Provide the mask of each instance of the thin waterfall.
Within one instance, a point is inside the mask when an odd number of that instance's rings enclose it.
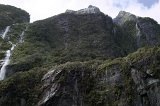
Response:
[[[23,31],[20,36],[20,38],[19,43],[23,43],[24,42],[23,38],[24,34],[25,31]]]
[[[5,77],[6,71],[6,67],[9,63],[9,59],[11,55],[11,50],[7,50],[6,52],[6,56],[4,60],[4,63],[1,69],[0,74],[0,80],[3,80]]]
[[[10,41],[8,42],[12,45],[11,50],[12,51],[13,51],[16,45],[17,44],[14,44]]]
[[[4,33],[3,32],[2,38],[4,39],[6,36],[10,28],[10,26],[7,26]]]
[[[137,46],[140,46],[140,41],[141,33],[137,23],[136,24],[137,36],[136,34],[137,38]]]
[[[28,28],[28,26],[26,26],[26,29],[22,32],[20,36],[19,43],[23,43],[24,41],[24,36],[25,32]]]
[[[8,51],[7,49],[6,53],[4,61],[0,71],[0,80],[3,80],[5,78],[7,65],[9,64],[12,51],[13,51],[17,44],[17,43],[15,44],[13,44],[10,40],[9,42],[12,46]],[[8,26],[2,36],[3,40],[5,38],[10,28],[10,26]],[[23,40],[23,36],[25,31],[23,31],[20,36],[20,40],[17,42],[19,43],[23,43],[24,41]]]
[[[11,53],[14,49],[16,45],[11,43],[12,42],[10,42],[12,46],[11,49],[6,51],[6,57],[5,55],[4,63],[0,71],[0,80],[3,80],[5,78],[6,70],[6,66],[9,64],[10,60]]]
[[[5,58],[3,64],[2,68],[1,66],[0,75],[0,80],[3,80],[5,76],[6,71],[6,67],[9,63],[9,59],[11,54],[11,50],[7,50],[6,53]],[[7,26],[2,36],[3,40],[5,38],[10,28],[10,26]]]

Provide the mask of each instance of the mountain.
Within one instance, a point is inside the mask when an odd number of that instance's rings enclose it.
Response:
[[[25,11],[12,6],[4,5],[0,5],[0,26],[2,26],[0,30],[0,61],[1,65],[0,80],[0,106],[79,106],[160,106],[160,75],[159,71],[160,59],[160,49],[159,45],[160,39],[160,25],[154,20],[148,17],[142,18],[122,10],[114,20],[109,16],[101,12],[99,8],[91,5],[87,8],[76,11],[72,10],[66,10],[66,12],[49,18],[31,23],[29,23],[29,14]],[[1,11],[2,7],[5,11]]]

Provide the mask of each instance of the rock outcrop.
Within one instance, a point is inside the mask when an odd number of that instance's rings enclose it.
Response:
[[[117,17],[113,20],[116,24],[121,25],[122,25],[127,21],[136,21],[137,19],[138,18],[134,15],[128,12],[122,11],[120,11]]]
[[[159,106],[160,100],[160,80],[159,73],[156,68],[159,67],[159,48],[143,48],[132,54],[124,58],[121,58],[104,62],[102,61],[97,61],[82,63],[69,63],[62,65],[58,67],[53,71],[48,72],[43,79],[43,88],[42,99],[39,105],[42,106],[52,106],[50,105],[59,106],[72,106],[70,105],[79,106],[120,106]],[[154,63],[154,67],[152,63]]]
[[[114,20],[113,18],[113,22],[117,25],[123,28],[125,32],[126,35],[127,33],[127,35],[132,37],[132,41],[133,39],[135,43],[135,47],[136,45],[137,47],[138,48],[146,46],[153,46],[158,45],[160,44],[159,40],[160,30],[159,32],[160,27],[158,23],[154,20],[150,18],[146,17],[145,18],[139,17],[136,16],[130,13],[123,11],[122,10]]]
[[[76,14],[97,14],[101,13],[100,9],[94,6],[91,5],[87,8],[76,11],[70,10],[66,10],[65,14],[66,13],[70,13],[71,15],[71,13]]]

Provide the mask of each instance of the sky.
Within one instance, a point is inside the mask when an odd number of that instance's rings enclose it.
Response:
[[[114,18],[118,15],[119,11],[126,11],[134,14],[138,16],[145,17],[150,17],[154,19],[160,23],[160,0],[0,0],[0,4],[6,4],[18,7],[19,8],[21,8],[25,10],[30,13],[31,18],[31,22],[38,20],[44,19],[58,14],[63,13],[67,10],[65,9],[77,10],[81,9],[86,8],[90,5],[93,5],[98,7],[103,13],[107,14],[113,18]]]

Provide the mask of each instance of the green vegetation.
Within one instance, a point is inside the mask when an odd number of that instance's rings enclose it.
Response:
[[[5,106],[17,106],[21,105],[22,102],[20,101],[24,100],[27,106],[35,106],[39,99],[39,96],[42,91],[41,90],[41,79],[46,72],[45,69],[38,70],[34,69],[32,71],[24,72],[20,72],[15,74],[11,77],[3,81],[0,81],[0,105]]]
[[[123,54],[123,56],[127,56],[126,55],[135,51],[136,51],[137,47],[136,38],[135,36],[136,32],[134,22],[130,21],[126,21],[128,22],[125,22],[123,26],[115,25],[114,26],[114,34],[115,32],[114,37],[115,41],[117,44],[117,46],[118,44],[120,49],[121,47],[121,51]]]
[[[138,52],[132,53],[126,57],[122,58],[118,58],[113,60],[107,60],[102,63],[98,68],[97,78],[96,79],[98,80],[94,87],[88,94],[88,96],[87,100],[89,100],[89,106],[116,106],[121,103],[128,105],[132,105],[135,96],[134,92],[135,92],[133,79],[131,78],[131,74],[130,70],[131,66],[133,66],[140,71],[145,72],[149,70],[155,78],[160,78],[160,74],[159,72],[160,68],[159,66],[160,64],[159,59],[160,49],[159,47],[156,47],[152,48],[142,48],[137,51]],[[108,78],[114,76],[115,72],[116,69],[116,72],[120,72],[121,74],[123,85],[121,85],[118,81],[118,83],[114,85],[106,82],[105,78],[110,79]]]
[[[4,59],[6,51],[10,49],[12,45],[7,41],[11,41],[13,44],[17,44],[19,42],[20,36],[22,32],[23,31],[24,31],[27,24],[25,23],[21,24],[16,24],[11,26],[9,31],[6,36],[4,40],[0,37],[0,59]]]
[[[12,41],[13,44],[18,44],[20,39],[20,35],[21,35],[24,30],[25,32],[26,26],[27,28],[28,23],[19,23],[21,24],[17,24],[11,25],[11,27],[8,33],[7,34],[6,38],[5,39],[6,41],[10,40],[8,41]]]
[[[16,23],[20,23],[29,22],[30,18],[28,17],[30,17],[28,13],[25,11],[15,7],[7,5],[0,4],[0,31],[5,29],[5,27]]]
[[[35,22],[29,25],[28,29],[25,33],[24,38],[25,36],[25,42],[17,47],[16,47],[12,56],[11,63],[15,65],[21,64],[30,63],[29,67],[31,68],[29,69],[36,67],[49,67],[54,65],[61,64],[68,62],[81,61],[87,61],[95,59],[106,60],[104,59],[119,57],[117,56],[121,56],[122,52],[120,47],[118,47],[118,45],[114,43],[114,39],[112,35],[111,29],[113,24],[111,18],[109,17],[106,18],[103,14],[93,15],[79,15],[79,16],[72,14],[60,14],[60,15],[40,21]],[[37,58],[39,63],[37,64]],[[103,22],[106,21],[106,23]],[[98,19],[96,18],[99,17]]]
[[[0,49],[1,51],[5,51],[9,49],[11,46],[12,45],[8,42],[4,40],[3,41],[1,37],[0,40],[1,38],[0,43]]]

